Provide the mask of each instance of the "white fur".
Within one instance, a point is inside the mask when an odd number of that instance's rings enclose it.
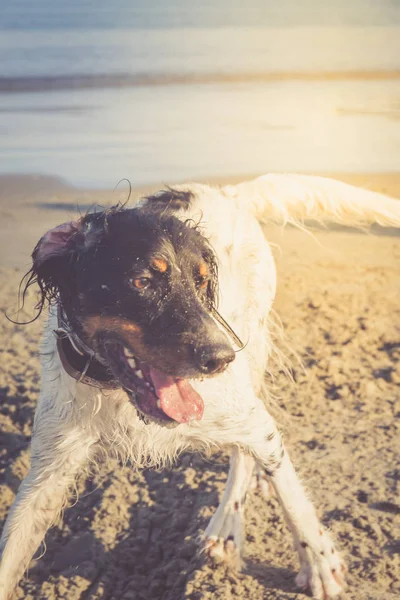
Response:
[[[8,600],[45,534],[62,509],[77,474],[101,452],[129,459],[138,466],[158,466],[169,463],[184,450],[231,446],[234,450],[228,484],[222,502],[205,535],[204,550],[221,560],[240,561],[243,502],[255,458],[265,468],[276,494],[280,501],[300,559],[299,586],[310,588],[315,598],[333,598],[343,589],[345,568],[328,535],[322,528],[284,449],[278,430],[262,399],[264,372],[272,347],[268,324],[276,287],[276,271],[271,251],[257,220],[263,218],[283,222],[301,223],[304,219],[333,220],[357,226],[374,222],[392,226],[400,226],[400,203],[384,196],[364,191],[332,180],[298,175],[268,175],[247,183],[219,189],[191,183],[177,188],[191,190],[196,198],[189,212],[181,214],[182,219],[192,218],[198,221],[215,249],[219,263],[220,290],[219,311],[247,345],[225,372],[217,377],[191,382],[204,399],[205,409],[203,419],[168,430],[155,424],[144,425],[123,391],[102,391],[77,382],[64,372],[58,355],[53,331],[57,328],[56,315],[51,311],[45,330],[41,354],[42,368],[42,383],[32,438],[31,470],[21,486],[7,520],[1,541],[0,600]]]

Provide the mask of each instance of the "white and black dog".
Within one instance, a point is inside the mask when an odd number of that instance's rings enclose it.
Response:
[[[22,483],[6,523],[1,541],[0,600],[8,600],[49,528],[63,509],[76,477],[101,453],[116,454],[138,466],[169,464],[182,451],[226,447],[232,449],[231,468],[222,502],[206,531],[203,549],[211,556],[239,564],[242,545],[243,503],[255,465],[263,468],[281,504],[299,556],[300,570],[296,580],[300,588],[309,588],[315,599],[335,598],[344,588],[345,566],[330,537],[319,522],[314,507],[306,495],[285,450],[277,426],[265,406],[264,373],[272,345],[268,324],[275,293],[276,272],[271,250],[259,224],[260,219],[300,224],[306,219],[329,220],[360,227],[376,222],[384,226],[400,226],[400,203],[387,197],[324,178],[295,175],[268,175],[250,182],[218,188],[195,184],[179,185],[142,200],[132,208],[115,207],[62,225],[46,233],[35,248],[27,285],[38,283],[41,292],[39,309],[51,304],[41,352],[42,380],[32,439],[30,472]]]

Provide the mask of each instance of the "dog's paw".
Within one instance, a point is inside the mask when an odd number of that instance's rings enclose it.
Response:
[[[273,493],[273,489],[271,484],[264,470],[257,464],[254,470],[254,473],[250,483],[250,491],[258,494],[265,499],[268,499]]]
[[[304,590],[308,589],[316,600],[330,600],[337,597],[345,588],[345,576],[347,569],[343,560],[340,555],[336,550],[328,534],[321,529],[319,532],[319,539],[317,544],[309,544],[305,542],[300,542],[297,549],[299,554],[301,566],[300,571],[296,578],[296,582],[297,586]]]
[[[243,531],[244,523],[243,506],[238,502],[234,502],[233,505],[220,505],[210,522],[201,540],[200,552],[215,563],[220,564],[224,564],[235,570],[240,570],[243,565],[241,557],[241,553],[243,544]]]
[[[233,536],[229,536],[225,539],[212,536],[203,540],[201,551],[212,561],[217,564],[223,564],[236,571],[240,571],[243,565],[240,549],[235,542]]]

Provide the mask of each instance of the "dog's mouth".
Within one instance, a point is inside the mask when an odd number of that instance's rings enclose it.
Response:
[[[201,419],[204,411],[204,404],[201,397],[186,379],[172,377],[154,368],[135,357],[130,349],[122,343],[113,341],[105,343],[105,349],[111,370],[127,393],[129,397],[142,417],[155,421],[162,425],[171,426]]]

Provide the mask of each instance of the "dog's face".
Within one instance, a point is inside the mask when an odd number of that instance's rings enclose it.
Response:
[[[47,233],[40,241],[33,253],[33,268],[43,292],[58,297],[75,334],[94,351],[98,359],[110,369],[142,414],[163,424],[180,423],[202,417],[204,403],[187,379],[213,375],[222,372],[234,358],[235,354],[225,334],[220,330],[210,312],[215,300],[217,277],[215,256],[207,241],[195,227],[176,218],[172,213],[135,208],[114,210],[87,216],[76,222],[65,224]]]

